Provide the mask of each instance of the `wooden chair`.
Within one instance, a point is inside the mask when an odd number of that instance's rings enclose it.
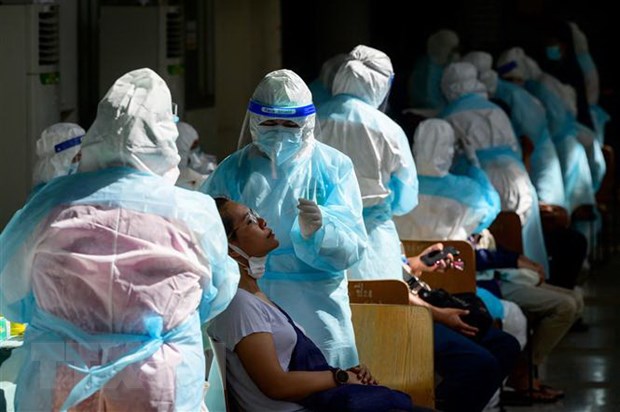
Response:
[[[423,273],[420,278],[427,283],[432,288],[441,288],[453,294],[458,293],[475,292],[476,284],[475,254],[473,248],[469,242],[465,241],[421,241],[401,240],[405,250],[405,254],[410,257],[418,255],[426,248],[436,243],[440,242],[446,246],[453,246],[460,252],[459,258],[463,260],[465,270],[461,271],[451,268],[442,273],[438,272],[433,272]]]
[[[393,279],[387,279],[385,280],[348,280],[348,290],[350,302],[359,304],[364,303],[391,304],[409,305],[409,287],[405,281]]]
[[[522,254],[523,250],[522,227],[520,219],[517,213],[512,211],[501,211],[489,228],[489,230],[493,235],[498,246],[500,246],[505,249]]]
[[[380,384],[402,391],[410,395],[416,405],[434,408],[434,351],[432,318],[429,310],[423,307],[407,305],[383,304],[351,304],[353,326],[355,331],[356,344],[360,358],[370,369]]]

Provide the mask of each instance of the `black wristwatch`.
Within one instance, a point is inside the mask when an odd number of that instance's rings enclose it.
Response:
[[[339,368],[332,368],[332,371],[334,379],[337,385],[340,385],[347,384],[349,380],[349,376],[347,371]]]

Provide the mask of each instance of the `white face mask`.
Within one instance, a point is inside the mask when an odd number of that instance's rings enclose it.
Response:
[[[253,278],[257,280],[263,277],[265,272],[266,262],[267,256],[259,257],[250,257],[242,250],[236,246],[229,243],[229,248],[236,252],[246,259],[247,259],[249,266],[244,265],[248,270],[249,275]]]

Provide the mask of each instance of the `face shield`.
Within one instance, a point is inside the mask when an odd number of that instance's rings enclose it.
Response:
[[[299,153],[314,139],[315,119],[316,108],[313,104],[295,107],[281,107],[266,105],[254,101],[250,101],[240,140],[240,146],[244,146],[249,142],[248,133],[252,142],[260,151],[271,159],[275,164],[280,165]]]
[[[34,169],[33,178],[35,184],[49,181],[56,177],[73,174],[76,172],[79,164],[81,143],[84,136],[85,132],[79,125],[71,123],[59,123],[49,127],[44,130],[36,144],[37,162]]]
[[[309,152],[314,145],[315,138],[320,131],[316,119],[316,109],[312,101],[312,95],[307,86],[300,77],[290,70],[278,70],[267,75],[257,87],[250,101],[239,139],[238,148],[252,144],[263,154],[271,159],[274,165],[280,165],[294,158],[298,158]]]
[[[381,112],[386,113],[389,109],[389,99],[391,94],[392,86],[394,78],[394,74],[391,74],[389,80],[387,91],[385,97],[382,102],[377,109],[381,111]]]

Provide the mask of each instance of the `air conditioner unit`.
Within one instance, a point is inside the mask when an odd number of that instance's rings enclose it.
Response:
[[[180,116],[184,112],[185,92],[183,54],[183,18],[181,6],[159,5],[136,6],[132,5],[102,5],[100,12],[100,30],[99,39],[100,70],[99,93],[101,98],[117,78],[129,71],[140,68],[147,67],[157,72],[167,83],[172,95],[173,102],[177,103]]]
[[[22,206],[32,187],[32,172],[36,156],[35,149],[37,140],[45,128],[60,121],[59,30],[59,6],[54,4],[1,4],[0,9],[0,54],[3,60],[0,69],[0,177],[0,228],[4,227],[13,213]]]

